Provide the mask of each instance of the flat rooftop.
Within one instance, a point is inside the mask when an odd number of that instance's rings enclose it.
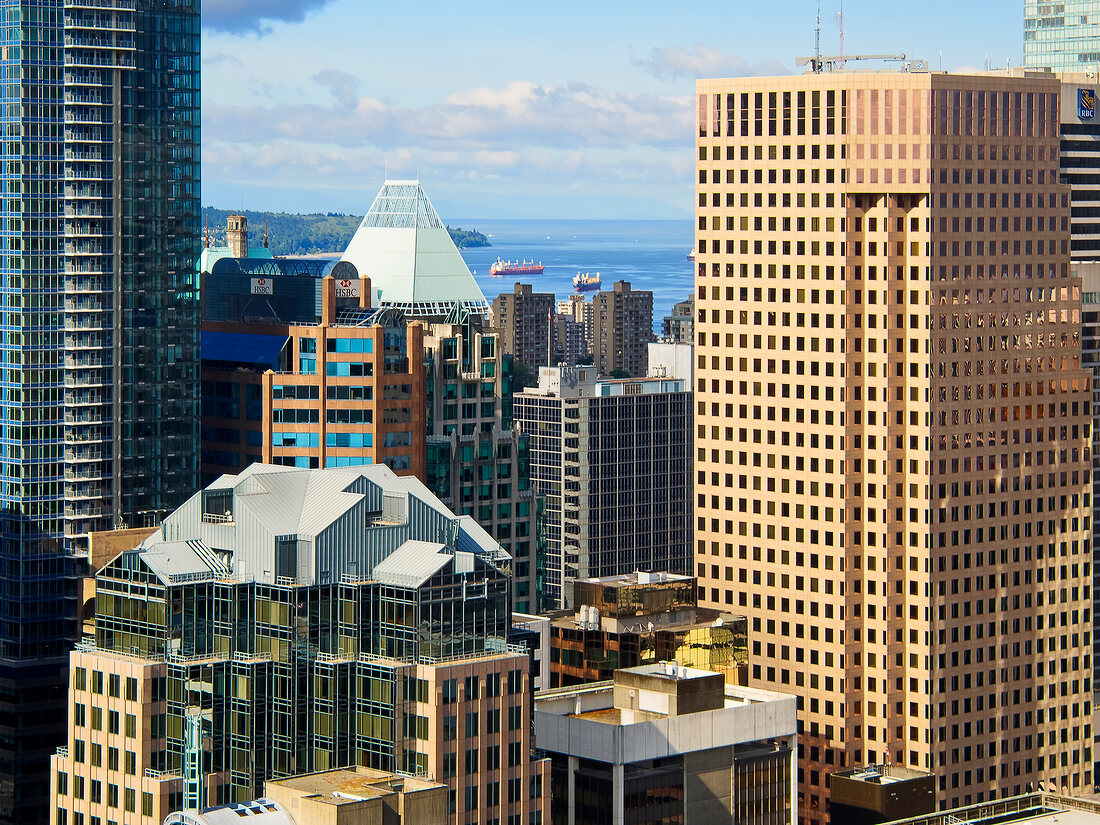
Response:
[[[834,773],[833,775],[852,781],[883,785],[934,777],[930,773],[898,765],[870,765]]]
[[[1039,792],[893,821],[887,825],[956,825],[962,821],[970,825],[1003,825],[1007,823],[1027,822],[1042,825],[1057,823],[1061,825],[1100,825],[1100,801]]]
[[[344,805],[368,799],[383,797],[396,792],[422,790],[440,786],[429,780],[360,767],[352,769],[340,769],[269,781],[265,784],[269,788],[274,785],[302,792],[314,801],[335,805]]]

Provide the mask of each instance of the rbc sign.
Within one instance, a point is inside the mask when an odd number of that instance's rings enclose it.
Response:
[[[1096,93],[1094,89],[1088,88],[1078,88],[1078,112],[1080,120],[1090,120],[1095,118],[1096,110]]]

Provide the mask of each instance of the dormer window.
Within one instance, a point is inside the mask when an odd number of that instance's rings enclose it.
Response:
[[[209,523],[233,523],[233,489],[208,489],[202,491],[202,521]]]

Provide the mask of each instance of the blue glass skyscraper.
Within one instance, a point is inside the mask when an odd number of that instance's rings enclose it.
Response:
[[[64,738],[65,656],[78,635],[78,583],[85,570],[89,531],[150,524],[197,488],[197,369],[198,300],[193,264],[199,252],[199,0],[0,0],[0,489],[0,823],[47,821],[48,755]]]

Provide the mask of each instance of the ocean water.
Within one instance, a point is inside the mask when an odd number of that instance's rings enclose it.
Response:
[[[489,302],[500,293],[513,291],[517,276],[491,277],[488,270],[498,256],[504,260],[533,259],[546,267],[542,275],[518,276],[521,283],[532,283],[535,292],[554,292],[561,301],[573,293],[572,278],[578,272],[601,273],[602,290],[610,290],[616,280],[630,281],[632,289],[651,290],[654,294],[654,330],[659,333],[663,316],[670,313],[673,304],[688,298],[693,293],[694,263],[686,258],[694,243],[692,221],[650,221],[488,220],[448,220],[450,225],[479,231],[488,236],[492,247],[462,249],[462,254]]]

